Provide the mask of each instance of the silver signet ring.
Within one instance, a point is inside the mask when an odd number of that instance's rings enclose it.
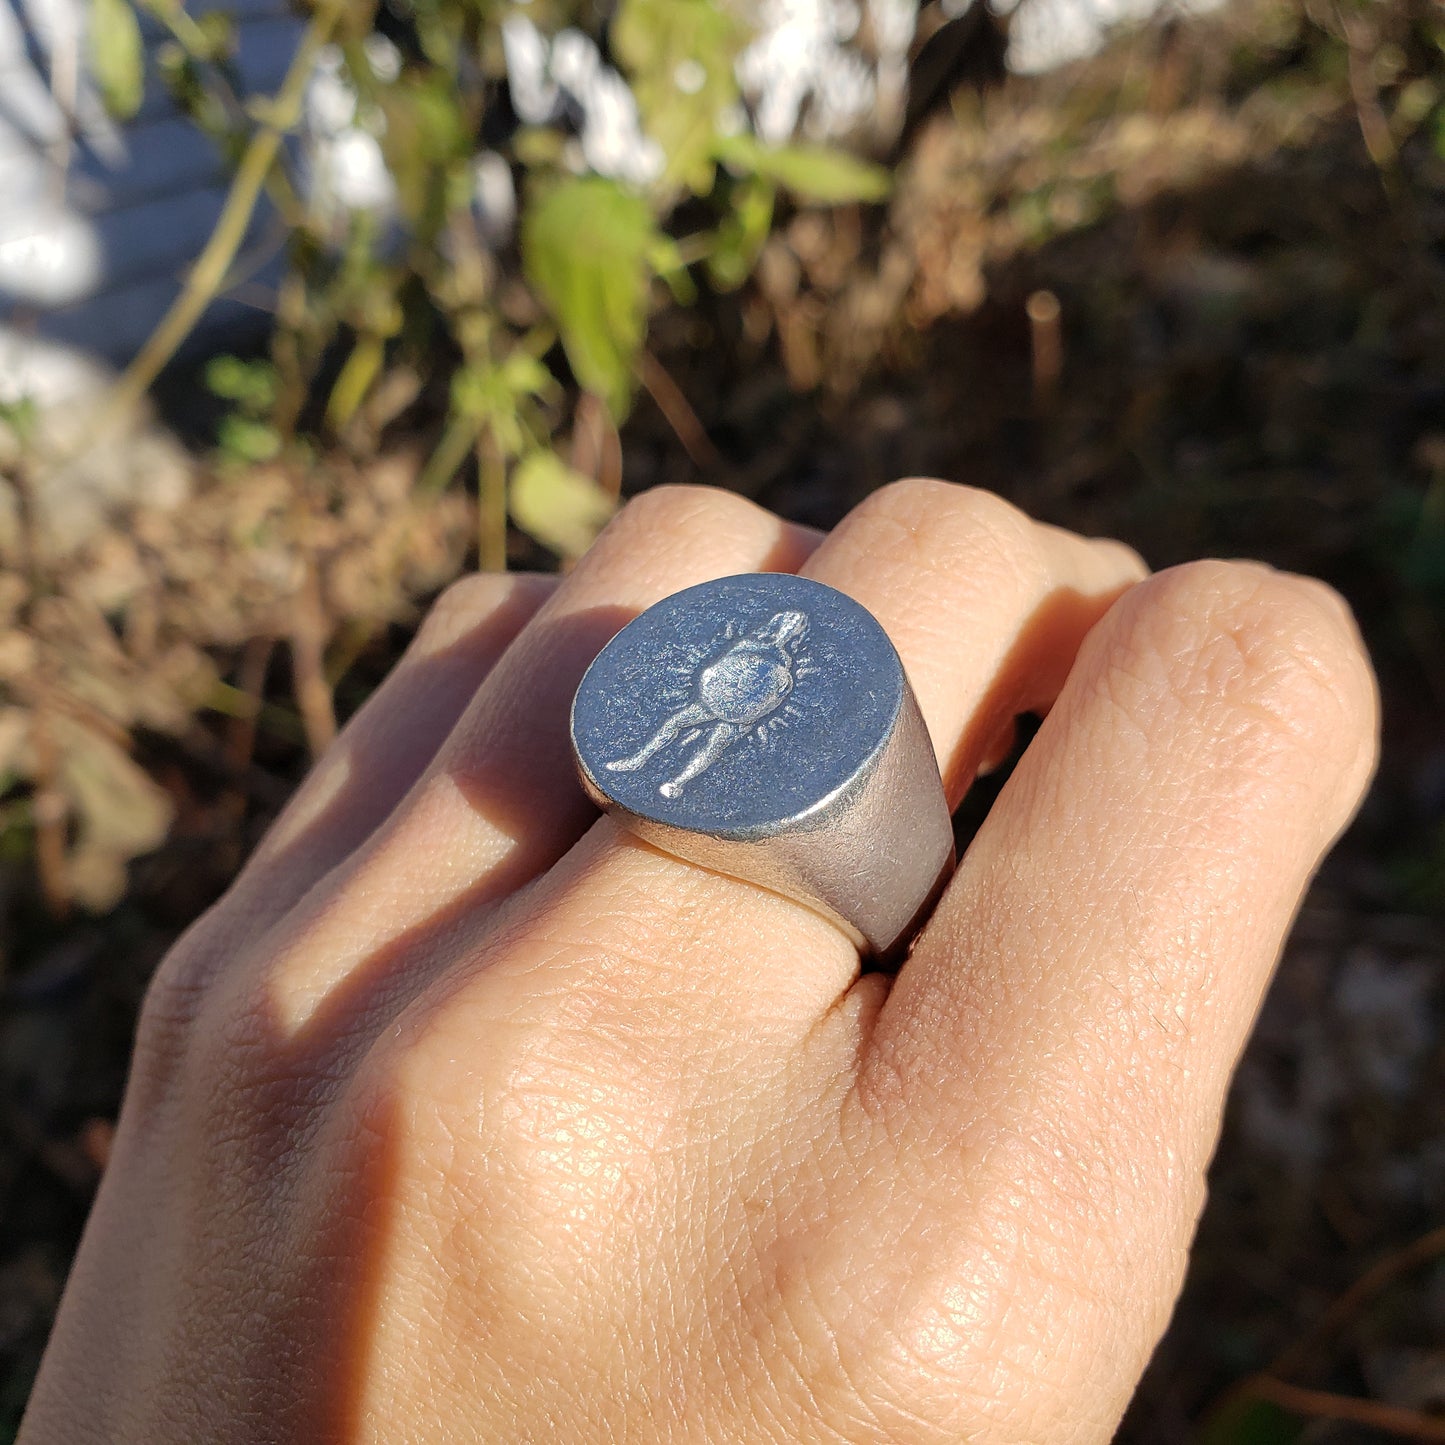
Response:
[[[879,622],[857,602],[828,586],[789,574],[750,574],[719,579],[686,589],[655,604],[618,632],[597,656],[580,683],[571,714],[572,740],[583,786],[592,800],[648,843],[672,855],[801,901],[834,920],[860,948],[887,959],[900,953],[953,869],[954,849],[950,816],[930,738],[897,653]]]

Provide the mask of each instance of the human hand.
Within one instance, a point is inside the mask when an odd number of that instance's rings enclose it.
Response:
[[[633,502],[565,581],[476,576],[446,594],[404,659],[312,775],[228,894],[175,946],[149,993],[118,1137],[21,1435],[22,1445],[274,1441],[1108,1441],[1167,1317],[1182,1275],[1228,1079],[1307,878],[1360,799],[1376,752],[1374,684],[1348,612],[1323,585],[1245,564],[1199,563],[1149,578],[1128,549],[1036,525],[992,496],[916,480],[879,491],[821,540],[723,492],[661,489]],[[583,669],[610,634],[652,601],[715,575],[797,569],[855,596],[883,623],[904,659],[955,805],[1018,712],[1050,710],[897,978],[868,973],[836,927],[797,903],[650,850],[588,807],[569,764],[567,708]]]

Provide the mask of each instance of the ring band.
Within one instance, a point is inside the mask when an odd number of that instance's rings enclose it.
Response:
[[[887,960],[899,954],[953,870],[954,848],[950,816],[930,738],[897,653],[878,621],[857,602],[828,586],[790,574],[750,574],[706,582],[665,598],[628,624],[600,652],[581,681],[572,707],[571,738],[582,784],[593,801],[649,844],[687,861],[770,889],[811,906],[837,923],[860,948]]]

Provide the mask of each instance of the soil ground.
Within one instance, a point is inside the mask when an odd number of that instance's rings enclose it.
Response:
[[[1428,10],[1401,5],[1337,11],[1257,2],[1189,26],[1152,29],[1065,73],[961,88],[911,134],[887,211],[799,212],[777,230],[749,289],[656,319],[651,347],[696,414],[701,439],[643,399],[622,434],[623,489],[699,478],[742,491],[790,517],[826,526],[875,486],[902,474],[940,475],[995,489],[1050,522],[1128,539],[1158,568],[1199,554],[1250,555],[1327,577],[1354,603],[1382,679],[1384,760],[1367,804],[1312,888],[1235,1084],[1183,1301],[1122,1430],[1120,1440],[1358,1444],[1394,1438],[1402,1416],[1445,1425],[1445,1238],[1410,1244],[1445,1223],[1445,432],[1445,65]],[[248,668],[271,700],[235,768],[236,720],[203,713],[189,731],[137,728],[137,758],[171,798],[175,819],[165,844],[131,865],[123,898],[105,915],[53,918],[38,895],[31,858],[13,846],[0,867],[4,952],[0,1045],[0,1440],[17,1419],[104,1155],[144,981],[171,940],[216,895],[307,766],[283,665],[241,618],[207,656],[233,682]],[[405,644],[407,621],[333,645],[337,711],[351,712]],[[461,563],[454,517],[408,585],[415,594]],[[1272,1364],[1296,1394],[1245,1389],[1239,1384]],[[1386,1267],[1332,1316],[1330,1303],[1384,1259]]]

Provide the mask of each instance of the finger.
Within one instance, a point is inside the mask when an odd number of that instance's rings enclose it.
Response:
[[[605,642],[632,617],[663,597],[701,581],[738,572],[795,569],[816,545],[817,533],[788,524],[732,493],[686,486],[645,492],[624,509],[508,649],[404,803],[336,878],[337,887],[291,930],[305,948],[289,951],[272,967],[276,989],[293,997],[281,1010],[295,1022],[310,1014],[320,994],[351,972],[359,957],[377,957],[411,928],[455,906],[474,912],[505,896],[553,864],[598,816],[576,781],[569,736],[569,706],[582,674]]]
[[[857,597],[878,617],[898,649],[939,752],[948,761],[954,798],[962,791],[1002,721],[1018,709],[1046,707],[1089,625],[1144,569],[1135,554],[1115,543],[1097,543],[1033,523],[1011,506],[987,494],[941,482],[915,481],[888,486],[855,510],[814,552],[801,571]],[[533,926],[563,950],[573,992],[612,984],[587,974],[614,971],[619,950],[627,952],[627,1008],[660,996],[672,998],[677,974],[705,973],[708,988],[689,982],[691,1009],[669,1008],[676,1031],[695,1030],[716,1017],[723,1004],[711,989],[742,994],[759,1015],[807,1026],[847,988],[859,968],[856,950],[837,928],[801,904],[634,844],[623,830],[608,827],[559,864],[531,904],[538,910]]]
[[[234,897],[264,893],[275,916],[285,911],[319,879],[350,854],[383,822],[429,765],[480,686],[511,642],[555,589],[557,578],[533,574],[477,574],[460,579],[439,596],[401,659],[318,762],[251,857],[233,889]]]
[[[258,945],[321,880],[356,854],[421,776],[476,691],[510,643],[554,589],[555,579],[529,574],[481,574],[459,580],[439,597],[401,660],[317,764],[222,899],[199,920],[171,952],[156,980],[156,991],[186,1001],[183,1016],[222,969],[231,965],[243,943]]]
[[[879,619],[899,652],[930,733],[950,803],[954,808],[1016,714],[1048,710],[1086,633],[1122,591],[1148,571],[1133,549],[1113,540],[1087,538],[1037,522],[994,494],[935,480],[912,479],[881,489],[847,516],[800,571],[855,597]]]
[[[1063,1440],[1107,1434],[1072,1409],[1085,1381],[1120,1413],[1174,1300],[1228,1079],[1305,883],[1358,802],[1374,761],[1377,704],[1367,662],[1348,613],[1322,585],[1251,566],[1210,563],[1176,569],[1138,586],[1093,633],[1056,706],[996,804],[880,1014],[860,1070],[850,1121],[910,1184],[876,1220],[868,1256],[912,1261],[888,1330],[897,1348],[920,1344],[939,1377],[963,1370],[969,1399],[984,1399],[1010,1361],[1051,1361],[1031,1392],[1035,1414],[990,1438]],[[897,1358],[873,1339],[873,1360]]]

